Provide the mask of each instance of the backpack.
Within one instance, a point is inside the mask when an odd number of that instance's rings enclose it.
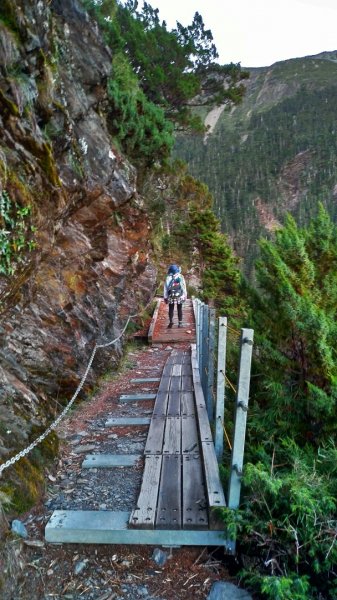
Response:
[[[180,297],[183,293],[183,291],[180,277],[174,277],[172,276],[170,281],[168,285],[168,296],[173,299],[176,298]]]

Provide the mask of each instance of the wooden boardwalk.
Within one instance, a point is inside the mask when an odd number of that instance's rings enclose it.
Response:
[[[46,539],[50,542],[144,544],[183,545],[216,545],[225,547],[230,554],[235,549],[232,540],[228,540],[223,526],[214,509],[227,506],[219,476],[219,471],[196,358],[195,329],[192,302],[188,300],[184,306],[184,327],[167,329],[167,306],[159,299],[149,334],[154,344],[166,343],[170,344],[179,343],[170,353],[162,372],[154,402],[144,453],[144,470],[137,503],[131,513],[106,511],[55,511],[46,527]]]
[[[172,344],[185,342],[194,343],[196,338],[195,323],[192,300],[187,300],[183,305],[183,327],[178,328],[178,320],[175,306],[174,319],[174,324],[172,328],[168,330],[168,307],[162,299],[158,299],[156,308],[149,328],[148,339],[150,343],[155,344],[169,343]]]
[[[129,526],[144,529],[194,529],[199,530],[218,528],[217,519],[213,518],[212,508],[225,506],[225,500],[219,477],[218,466],[215,454],[205,403],[203,397],[194,351],[173,350],[165,365],[157,394],[145,448],[145,466],[142,484],[136,509],[132,512]]]

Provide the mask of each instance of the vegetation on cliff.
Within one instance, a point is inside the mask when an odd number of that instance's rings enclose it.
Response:
[[[9,275],[13,275],[17,270],[19,265],[25,264],[27,254],[37,246],[34,237],[35,226],[29,224],[29,219],[31,211],[31,206],[19,207],[12,201],[9,195],[6,191],[1,191],[0,196],[0,274]]]
[[[232,317],[242,319],[246,313],[245,303],[241,293],[242,278],[237,257],[235,256],[225,235],[221,233],[219,220],[215,217],[213,209],[213,199],[206,185],[191,176],[185,164],[176,161],[169,165],[153,169],[144,182],[142,190],[154,229],[154,246],[157,263],[166,267],[171,262],[179,262],[187,276],[189,295],[194,294]]]
[[[138,11],[138,0],[130,0],[124,4],[115,0],[83,0],[85,6],[101,27],[106,41],[113,51],[113,70],[109,85],[111,133],[117,136],[124,151],[137,162],[151,163],[169,156],[173,142],[171,122],[185,129],[203,130],[202,121],[191,111],[190,102],[197,96],[201,96],[201,103],[211,105],[227,102],[240,102],[244,89],[240,81],[247,76],[238,64],[222,65],[216,64],[217,53],[210,30],[206,30],[201,15],[196,12],[192,23],[186,27],[178,23],[176,29],[168,30],[165,21],[160,22],[158,9],[145,2],[141,11]]]

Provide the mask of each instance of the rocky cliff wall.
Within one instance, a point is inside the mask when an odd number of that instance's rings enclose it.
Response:
[[[109,341],[120,331],[128,315],[137,311],[150,297],[149,281],[155,285],[155,271],[150,259],[149,222],[136,190],[136,171],[118,151],[108,133],[106,113],[108,106],[106,83],[111,74],[111,55],[96,27],[76,0],[5,0],[0,8],[0,193],[6,192],[14,206],[31,207],[37,247],[17,266],[13,276],[0,275],[1,312],[0,343],[0,460],[4,461],[22,447],[57,414],[78,384],[96,341]],[[121,352],[120,344],[113,349],[98,352],[88,379],[89,387],[103,369],[117,361]]]

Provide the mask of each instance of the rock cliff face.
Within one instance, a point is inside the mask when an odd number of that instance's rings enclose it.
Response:
[[[79,382],[95,343],[111,340],[119,333],[129,314],[137,312],[140,303],[145,304],[151,295],[150,282],[155,286],[155,272],[150,260],[149,223],[136,189],[136,171],[118,151],[108,133],[106,83],[111,74],[111,56],[96,27],[76,0],[4,0],[0,12],[0,194],[5,190],[12,202],[22,207],[31,206],[37,246],[12,277],[0,276],[1,311],[0,346],[0,461],[5,460],[25,445],[36,431],[44,428],[61,409],[60,405],[68,400]],[[121,351],[120,342],[117,346],[97,353],[86,386],[91,384],[109,361],[117,361]]]

